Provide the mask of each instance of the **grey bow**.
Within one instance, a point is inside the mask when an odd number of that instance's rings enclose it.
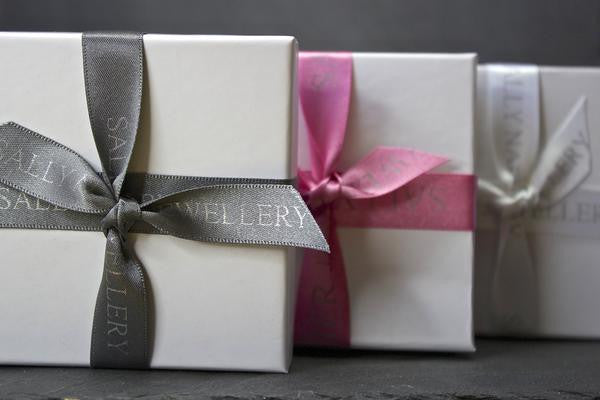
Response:
[[[94,318],[91,352],[91,365],[95,367],[126,368],[147,368],[150,364],[148,299],[149,289],[143,266],[130,247],[127,238],[129,231],[167,234],[186,239],[222,243],[296,246],[328,251],[327,243],[299,194],[288,182],[275,180],[165,176],[157,175],[127,175],[127,167],[133,151],[141,107],[143,60],[143,39],[141,34],[113,33],[87,33],[82,38],[86,95],[91,126],[103,171],[100,175],[80,156],[72,150],[48,138],[12,122],[0,126],[0,182],[9,187],[16,196],[25,196],[43,204],[45,213],[32,213],[25,209],[13,209],[0,215],[0,228],[102,230],[106,237],[104,272],[98,295]]]

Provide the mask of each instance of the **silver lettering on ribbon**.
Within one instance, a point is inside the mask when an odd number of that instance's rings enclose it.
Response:
[[[0,227],[13,228],[91,230],[102,231],[106,237],[104,273],[98,293],[94,317],[90,360],[93,367],[130,368],[148,368],[150,361],[148,314],[148,286],[144,269],[127,241],[128,233],[139,229],[143,232],[167,234],[184,239],[221,243],[296,246],[328,251],[326,240],[298,192],[287,182],[265,179],[212,178],[145,175],[141,177],[141,190],[134,191],[133,196],[122,195],[129,160],[133,151],[142,98],[143,56],[142,34],[93,33],[84,35],[82,40],[85,88],[92,131],[103,169],[101,176],[81,156],[63,145],[15,123],[9,122],[0,126],[0,183],[8,187],[0,186]],[[242,231],[241,226],[253,227]]]
[[[523,93],[524,88],[523,79],[521,74],[512,72],[503,76],[502,95],[501,99],[503,106],[501,117],[502,124],[501,126],[503,151],[508,168],[511,172],[515,172],[520,153],[519,146],[522,146],[522,137],[524,133],[523,120]]]
[[[8,187],[0,187],[0,215],[2,214],[1,210],[27,210],[39,212],[45,212],[66,211],[67,209],[57,206],[51,204],[43,201],[38,198],[33,197],[17,190],[14,190]],[[2,226],[2,218],[0,218],[0,226]],[[32,217],[31,213],[29,217]]]
[[[32,152],[24,150],[23,148],[12,149],[7,142],[6,150],[9,150],[10,155],[6,158],[0,153],[0,161],[4,167],[13,166],[12,173],[20,172],[41,182],[60,187],[67,186],[76,191],[82,182],[86,179],[86,175],[80,171],[41,156]]]
[[[126,117],[123,116],[118,118],[109,117],[106,121],[106,127],[110,133],[108,135],[110,147],[109,146],[108,170],[112,175],[116,175],[119,171],[117,163],[119,164],[127,161],[127,146],[128,142],[127,138],[123,138],[120,136],[120,132],[126,132],[129,123]]]
[[[574,170],[579,167],[581,163],[585,163],[591,153],[590,143],[586,133],[580,128],[572,137],[570,141],[566,146],[556,161],[548,176],[545,184],[541,191],[541,197],[551,196],[550,190],[559,186],[569,179],[569,176],[573,174]]]
[[[126,299],[127,295],[127,289],[119,284],[122,282],[122,272],[114,269],[118,262],[118,255],[110,251],[106,251],[104,279],[106,290],[106,306],[107,330],[106,334],[108,338],[106,344],[108,349],[117,350],[125,355],[129,355],[127,336],[128,332]]]

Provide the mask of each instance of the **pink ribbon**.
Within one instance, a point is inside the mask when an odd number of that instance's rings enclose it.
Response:
[[[305,250],[297,301],[295,328],[295,341],[297,345],[344,347],[350,346],[350,306],[343,259],[337,235],[337,226],[398,228],[404,229],[469,230],[474,228],[474,203],[475,181],[473,175],[443,174],[425,174],[448,160],[442,157],[414,150],[394,147],[377,147],[356,164],[345,171],[336,170],[336,163],[343,146],[350,103],[352,80],[352,55],[348,53],[303,53],[299,55],[299,88],[301,105],[307,126],[310,157],[310,171],[298,171],[299,188],[329,242],[331,254]]]

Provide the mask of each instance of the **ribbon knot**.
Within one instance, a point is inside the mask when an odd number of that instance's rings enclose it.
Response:
[[[343,191],[343,183],[341,174],[337,172],[333,172],[328,176],[323,179],[312,189],[308,191],[307,195],[309,202],[308,202],[311,207],[316,207],[332,203],[339,198],[342,197]]]
[[[101,221],[101,227],[104,234],[108,236],[109,230],[114,229],[118,232],[123,242],[125,241],[127,234],[133,225],[138,221],[142,219],[142,212],[139,204],[136,200],[123,197],[121,197],[113,207]]]
[[[524,189],[511,194],[503,194],[495,197],[492,203],[492,207],[496,209],[501,217],[510,220],[516,219],[521,217],[529,211],[535,209],[538,205],[540,201],[540,193],[534,188],[530,186]]]

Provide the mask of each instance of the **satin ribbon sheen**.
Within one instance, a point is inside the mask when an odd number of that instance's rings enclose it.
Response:
[[[408,149],[393,147],[377,147],[352,167],[344,171],[337,171],[336,164],[343,146],[350,103],[352,80],[352,55],[345,53],[301,53],[299,60],[299,80],[300,100],[307,127],[310,158],[310,171],[299,171],[299,189],[315,216],[331,247],[331,254],[326,254],[305,250],[296,311],[295,343],[299,345],[345,347],[350,346],[350,307],[344,264],[336,229],[340,226],[464,230],[473,230],[474,191],[475,181],[472,175],[425,174],[446,161],[443,157]]]
[[[486,152],[484,163],[491,163],[490,176],[479,180],[480,214],[478,228],[496,227],[498,234],[493,268],[489,283],[492,318],[497,330],[509,331],[527,324],[517,313],[525,305],[514,303],[523,296],[514,296],[516,290],[530,290],[537,277],[527,235],[536,225],[533,215],[536,210],[549,208],[558,204],[574,192],[591,172],[592,154],[586,116],[586,100],[583,96],[575,103],[558,128],[543,141],[540,128],[539,70],[536,66],[524,65],[488,65],[484,70],[479,83],[483,91],[481,116],[483,132],[479,132]],[[514,281],[513,276],[520,276],[519,282]]]
[[[0,176],[2,200],[13,207],[4,207],[0,215],[0,228],[61,229],[103,231],[106,237],[104,270],[95,308],[90,361],[92,367],[129,368],[148,368],[151,358],[148,298],[151,294],[144,268],[127,241],[128,231],[166,234],[190,240],[225,243],[295,246],[328,251],[328,246],[319,228],[299,194],[288,182],[275,180],[142,175],[126,175],[128,164],[133,151],[141,108],[143,65],[143,38],[141,34],[113,33],[85,33],[82,38],[85,85],[90,121],[103,172],[99,174],[80,156],[72,150],[48,138],[12,122],[0,126]]]

